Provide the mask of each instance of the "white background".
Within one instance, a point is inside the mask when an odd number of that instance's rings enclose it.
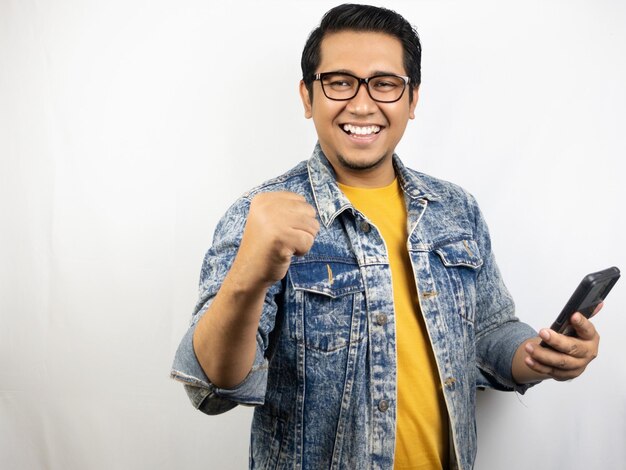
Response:
[[[226,469],[246,467],[251,410],[241,408],[213,418],[192,409],[181,386],[168,378],[171,361],[194,306],[200,264],[218,218],[240,193],[309,157],[316,139],[312,122],[305,120],[297,92],[300,54],[307,35],[334,1],[240,1],[230,6],[218,1],[112,0],[0,0],[0,467],[10,469]],[[536,328],[549,325],[585,273],[613,265],[626,269],[625,241],[626,5],[622,0],[431,1],[387,1],[417,27],[423,41],[423,78],[416,120],[410,123],[398,152],[408,166],[463,185],[477,197],[490,225],[500,267],[517,302],[520,317]],[[479,469],[626,469],[626,367],[624,363],[626,280],[621,280],[595,323],[602,335],[600,355],[581,378],[568,383],[545,383],[522,396],[489,392],[479,394]]]

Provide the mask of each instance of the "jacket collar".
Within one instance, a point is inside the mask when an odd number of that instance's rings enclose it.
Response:
[[[353,206],[337,185],[335,172],[318,143],[307,163],[309,177],[316,206],[322,222],[327,228],[337,216],[347,209],[353,210]],[[405,194],[412,199],[422,199],[435,200],[439,198],[435,192],[430,190],[423,179],[417,174],[407,169],[396,154],[393,154],[393,165],[401,187]]]

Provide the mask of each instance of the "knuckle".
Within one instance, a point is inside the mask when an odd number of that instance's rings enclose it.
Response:
[[[306,199],[303,195],[296,193],[287,193],[289,192],[285,193],[284,199],[285,201],[290,199],[292,203],[297,203],[299,204],[306,203]]]
[[[276,197],[278,193],[272,192],[260,192],[253,197],[253,201],[265,201],[272,198]]]
[[[582,373],[582,369],[572,369],[570,370],[554,370],[553,377],[556,380],[561,382],[571,380],[575,378]]]
[[[281,241],[277,240],[274,244],[274,248],[276,253],[282,258],[285,258],[292,255],[293,250]]]

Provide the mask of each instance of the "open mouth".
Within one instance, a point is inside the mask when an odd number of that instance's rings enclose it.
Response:
[[[350,124],[344,124],[339,127],[347,134],[350,135],[363,136],[367,136],[377,134],[381,131],[381,127],[377,125],[361,126],[357,126]]]

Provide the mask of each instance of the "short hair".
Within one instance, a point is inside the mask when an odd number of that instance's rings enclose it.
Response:
[[[403,59],[405,70],[410,79],[409,94],[410,102],[413,98],[413,87],[419,85],[421,81],[421,46],[418,34],[414,27],[401,15],[389,9],[369,5],[351,4],[343,4],[329,10],[323,17],[319,26],[311,32],[304,47],[301,60],[303,80],[310,94],[312,94],[313,77],[321,60],[321,43],[326,34],[348,30],[356,31],[385,33],[398,39],[403,47]]]

